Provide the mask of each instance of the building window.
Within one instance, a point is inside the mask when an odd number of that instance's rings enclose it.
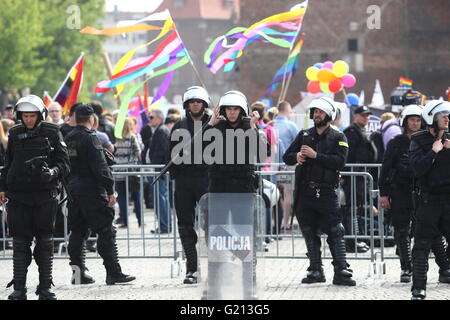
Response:
[[[176,8],[180,8],[184,7],[185,3],[185,0],[174,0],[173,3],[174,7]]]
[[[358,39],[348,39],[348,51],[351,52],[358,52]]]
[[[324,62],[329,60],[329,57],[328,53],[322,53],[320,56],[320,61],[323,61]]]

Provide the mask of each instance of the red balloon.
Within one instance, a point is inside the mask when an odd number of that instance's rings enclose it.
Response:
[[[309,81],[307,85],[307,91],[312,94],[316,94],[320,92],[320,82],[318,81]]]
[[[342,81],[339,79],[337,78],[330,81],[329,85],[329,89],[332,93],[336,93],[340,91],[342,87]]]

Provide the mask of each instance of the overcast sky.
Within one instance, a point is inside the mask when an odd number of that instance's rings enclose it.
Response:
[[[151,12],[157,9],[164,0],[106,0],[106,11],[109,12],[114,10],[114,6],[118,4],[119,11],[146,12]]]

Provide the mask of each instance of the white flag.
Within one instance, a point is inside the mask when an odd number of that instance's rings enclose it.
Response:
[[[384,99],[381,88],[379,80],[377,78],[376,82],[374,92],[370,106],[371,107],[377,108],[380,109],[384,109],[385,104]]]

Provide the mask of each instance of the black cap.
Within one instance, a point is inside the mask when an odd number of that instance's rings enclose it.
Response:
[[[12,109],[15,107],[11,104],[9,104],[3,109],[7,110],[5,109]]]
[[[372,114],[372,113],[368,107],[366,106],[359,106],[354,109],[354,114]]]
[[[78,106],[77,106],[75,111],[78,115],[85,116],[89,116],[94,114],[94,111],[91,105],[89,104],[82,104]]]

